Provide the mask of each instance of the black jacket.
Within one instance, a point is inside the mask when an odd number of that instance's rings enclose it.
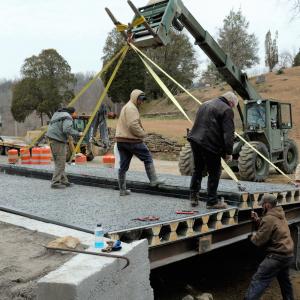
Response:
[[[220,154],[222,156],[226,155],[231,155],[233,150],[234,130],[234,115],[233,111],[228,102],[225,98],[221,97],[214,99],[210,100],[202,104],[198,110],[194,124],[189,134],[188,139],[189,141],[193,141],[197,143],[202,147],[207,150],[216,154]]]

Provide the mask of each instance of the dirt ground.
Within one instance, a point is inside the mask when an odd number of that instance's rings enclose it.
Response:
[[[42,246],[55,239],[55,237],[50,235],[40,233],[0,222],[0,230],[1,234],[0,245],[0,300],[27,300],[36,299],[36,292],[37,282],[39,279],[58,267],[72,257],[72,255],[59,253],[49,252],[42,247]]]

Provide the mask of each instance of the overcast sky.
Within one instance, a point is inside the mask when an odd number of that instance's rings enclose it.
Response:
[[[0,78],[12,79],[20,77],[20,69],[25,59],[33,55],[38,55],[43,49],[54,48],[65,58],[71,67],[73,72],[81,72],[98,71],[102,65],[101,61],[102,51],[108,32],[114,27],[104,9],[108,6],[120,22],[127,23],[132,19],[133,13],[125,0],[0,0]],[[224,17],[229,14],[231,9],[237,10],[241,8],[243,14],[250,23],[249,33],[255,33],[259,40],[261,64],[258,69],[264,65],[264,41],[266,32],[271,29],[273,37],[277,29],[279,33],[279,52],[287,50],[295,54],[300,47],[300,17],[292,21],[291,4],[289,0],[242,0],[211,0],[207,1],[199,0],[182,0],[186,6],[204,28],[209,31],[212,36],[216,37],[217,29],[222,27]],[[134,4],[138,7],[146,4],[148,0],[133,0]],[[199,51],[199,60],[205,60],[205,56]]]

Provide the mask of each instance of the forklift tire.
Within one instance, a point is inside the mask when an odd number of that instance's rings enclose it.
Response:
[[[87,161],[92,161],[94,158],[94,154],[91,152],[87,154],[86,157],[87,157]]]
[[[179,156],[179,170],[181,174],[182,175],[187,176],[191,176],[194,170],[194,162],[192,150],[190,144],[191,143],[186,143],[182,149]]]
[[[268,177],[269,173],[269,163],[256,153],[251,147],[246,144],[244,144],[240,152],[238,162],[239,174],[242,180],[252,181],[257,182],[262,182]],[[262,154],[266,157],[269,158],[268,150],[265,144],[261,142],[250,142],[250,144],[258,150]]]
[[[294,140],[290,139],[287,139],[287,141],[285,143],[283,154],[283,161],[276,164],[284,173],[289,174],[293,174],[295,171],[298,164],[298,149],[297,145]]]
[[[0,155],[5,155],[5,146],[0,146]]]

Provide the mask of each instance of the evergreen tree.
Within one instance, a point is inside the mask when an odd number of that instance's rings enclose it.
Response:
[[[265,65],[269,67],[269,71],[272,72],[273,69],[278,62],[279,61],[278,54],[278,48],[277,44],[278,36],[278,31],[276,31],[275,37],[272,41],[272,38],[270,30],[269,30],[266,35],[265,40]]]
[[[248,33],[249,23],[246,19],[242,14],[241,9],[236,12],[231,10],[229,14],[223,21],[223,27],[219,29],[219,33],[218,42],[221,47],[230,57],[235,64],[241,69],[249,68],[258,63],[259,63],[259,58],[257,54],[258,50],[258,40],[254,33],[250,34]]]
[[[245,18],[242,14],[241,10],[235,11],[231,10],[228,16],[225,17],[223,21],[223,27],[218,29],[218,36],[217,40],[219,45],[230,58],[237,67],[242,70],[246,68],[249,68],[260,62],[257,54],[258,50],[258,41],[257,37],[253,34],[248,33],[249,22],[247,22]],[[210,63],[207,68],[202,74],[201,80],[207,83],[212,84],[217,84],[224,80],[222,76],[218,71],[214,64]]]
[[[300,66],[300,49],[298,53],[296,56],[295,56],[293,64],[293,67],[298,66]]]
[[[186,35],[172,32],[171,43],[167,46],[154,49],[149,49],[145,50],[146,55],[148,56],[179,82],[186,87],[190,87],[196,74],[197,67],[198,67],[193,47]],[[113,102],[124,102],[128,100],[131,91],[136,88],[144,90],[150,98],[159,98],[163,93],[152,77],[146,71],[144,65],[135,52],[132,49],[126,56],[109,91],[109,95]],[[102,59],[105,64],[113,55],[119,51],[124,43],[124,38],[114,30],[108,35],[103,51],[104,55]],[[105,85],[110,77],[114,66],[104,75]],[[174,90],[174,84],[164,78],[163,79],[171,90]]]
[[[108,92],[108,96],[111,97],[112,102],[126,102],[129,100],[130,94],[133,89],[138,89],[145,90],[145,71],[144,66],[139,57],[135,54],[134,50],[130,49],[126,55],[121,66],[118,71],[114,80]],[[102,58],[104,64],[110,60],[124,45],[124,37],[114,29],[108,34],[105,45],[103,49],[104,56]],[[116,65],[118,60],[117,60],[104,75],[103,80],[106,85],[111,76],[114,69]]]
[[[74,95],[73,92],[75,81],[74,76],[71,72],[71,68],[63,57],[54,49],[45,49],[37,56],[34,55],[26,59],[24,64],[21,69],[22,79],[13,86],[13,95],[11,111],[15,120],[19,122],[24,122],[27,117],[34,111],[40,116],[44,114],[51,118],[54,112],[62,105],[67,104]]]

